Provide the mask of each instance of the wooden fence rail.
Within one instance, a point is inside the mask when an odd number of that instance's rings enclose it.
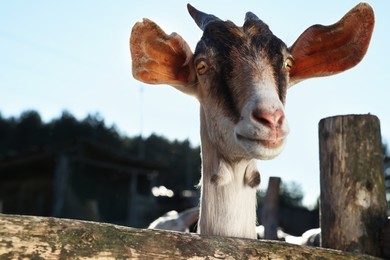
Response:
[[[6,215],[0,215],[0,259],[377,259],[370,256],[344,252],[327,249],[312,248],[279,242],[221,237],[210,237],[193,234],[155,230],[143,230],[107,224],[45,217]]]

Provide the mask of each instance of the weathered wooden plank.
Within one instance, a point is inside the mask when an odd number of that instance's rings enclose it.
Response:
[[[376,259],[366,255],[359,255],[327,249],[320,249],[294,245],[280,242],[220,237],[210,237],[193,234],[155,230],[143,230],[101,223],[43,217],[7,215],[0,215],[0,259],[142,259],[282,259]]]

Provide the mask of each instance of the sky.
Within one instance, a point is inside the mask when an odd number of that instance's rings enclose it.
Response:
[[[89,114],[99,114],[109,126],[115,125],[121,134],[129,136],[142,135],[146,137],[153,133],[180,140],[189,139],[193,145],[199,145],[199,103],[192,97],[186,96],[173,88],[165,85],[149,86],[134,80],[131,74],[131,61],[129,49],[129,37],[132,26],[145,16],[161,26],[167,33],[176,32],[182,36],[193,50],[202,33],[189,15],[186,8],[187,1],[104,1],[100,0],[70,1],[7,1],[1,0],[0,5],[0,112],[3,117],[18,116],[25,110],[37,110],[45,122],[58,118],[65,109],[79,119],[83,119]],[[319,179],[318,123],[322,118],[347,114],[374,114],[380,119],[383,142],[390,142],[390,86],[389,82],[390,56],[388,49],[390,45],[390,1],[369,1],[376,15],[376,23],[370,46],[364,60],[353,69],[331,77],[310,79],[293,86],[287,93],[286,114],[290,129],[286,147],[280,156],[271,161],[258,161],[258,167],[262,177],[261,189],[266,189],[269,176],[280,176],[285,183],[293,181],[300,184],[305,195],[304,203],[309,206],[315,204],[320,192]],[[332,25],[359,2],[357,1],[284,1],[280,0],[270,1],[196,1],[189,2],[198,9],[215,15],[224,20],[230,20],[241,26],[246,12],[251,11],[269,25],[274,34],[290,46],[305,29],[314,24]]]

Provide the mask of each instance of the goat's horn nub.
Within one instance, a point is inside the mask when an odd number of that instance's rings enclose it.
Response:
[[[200,11],[196,9],[192,6],[189,4],[187,4],[187,7],[188,11],[198,26],[202,31],[205,29],[209,22],[214,21],[220,20],[220,19],[213,15],[207,14]]]
[[[260,20],[255,14],[251,12],[247,12],[245,17],[245,21],[252,20]]]

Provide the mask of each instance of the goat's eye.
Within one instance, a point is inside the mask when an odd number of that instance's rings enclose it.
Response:
[[[285,71],[289,72],[291,69],[294,63],[294,60],[290,57],[289,57],[285,60],[284,65],[284,67],[283,65]]]
[[[200,60],[196,65],[196,69],[198,74],[201,75],[203,75],[208,71],[209,67],[208,63],[204,60]]]

